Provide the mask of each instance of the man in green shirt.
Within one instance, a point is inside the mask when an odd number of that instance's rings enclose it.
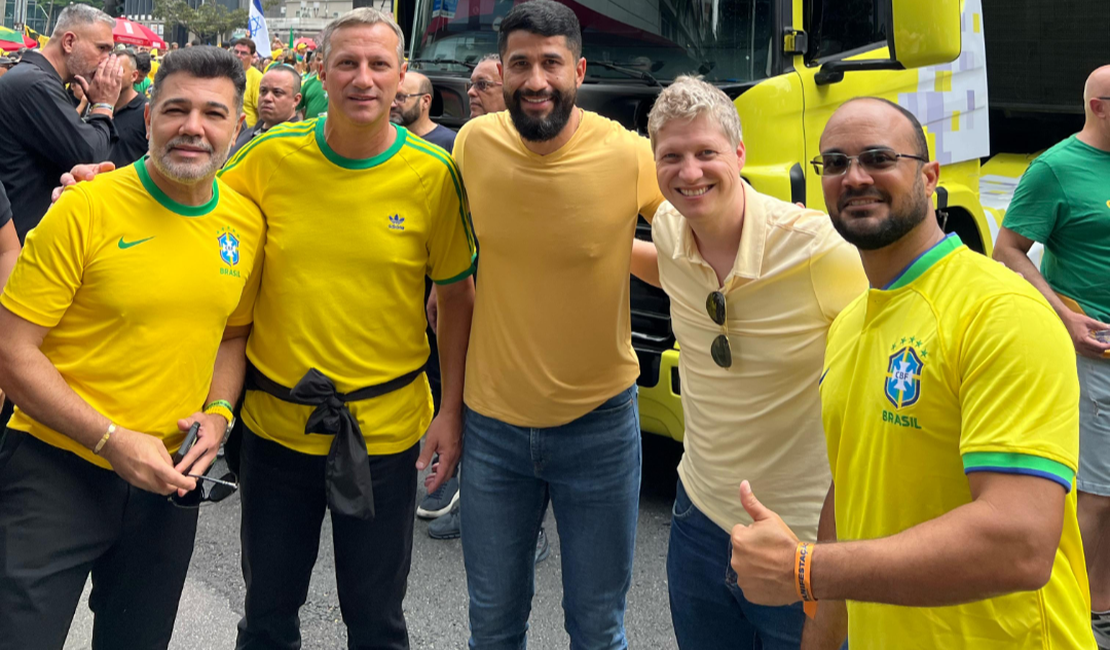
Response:
[[[309,62],[309,74],[302,83],[302,99],[297,109],[302,115],[304,120],[308,120],[316,117],[322,113],[326,113],[328,105],[328,99],[327,94],[318,76],[320,64],[320,58],[314,50],[307,53],[312,56]]]
[[[1091,589],[1092,625],[1099,647],[1110,647],[1110,336],[1110,247],[1110,65],[1093,71],[1084,90],[1086,121],[1083,130],[1046,151],[1032,163],[1021,180],[1003,222],[993,257],[1020,273],[1045,295],[1066,325],[1076,350],[1080,385],[1080,455],[1076,486],[1078,490],[1078,513]],[[1040,273],[1026,255],[1034,241],[1044,244],[1045,252]]]

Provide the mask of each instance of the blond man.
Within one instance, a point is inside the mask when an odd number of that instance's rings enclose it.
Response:
[[[778,607],[756,606],[744,597],[729,566],[729,533],[734,525],[752,523],[739,498],[740,482],[746,478],[771,500],[788,523],[815,536],[823,498],[830,484],[817,387],[828,328],[839,312],[868,286],[857,254],[835,231],[825,214],[759,193],[739,177],[746,158],[739,115],[724,92],[693,77],[681,77],[660,95],[648,119],[659,187],[667,199],[651,224],[654,244],[635,243],[633,273],[667,291],[675,336],[681,347],[680,373],[685,421],[685,438],[667,560],[672,619],[680,648],[702,650],[747,648],[786,649],[799,647],[804,618],[800,604]]]

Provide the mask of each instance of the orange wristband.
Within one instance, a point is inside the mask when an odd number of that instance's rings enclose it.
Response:
[[[816,616],[817,603],[811,587],[811,562],[815,544],[800,542],[796,546],[795,565],[795,585],[798,596],[803,602],[803,608],[807,616],[812,619]]]

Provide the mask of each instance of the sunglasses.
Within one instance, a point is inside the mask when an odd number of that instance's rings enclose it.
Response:
[[[713,340],[710,350],[713,361],[721,368],[730,368],[732,364],[732,352],[727,330],[727,320],[726,300],[724,294],[719,291],[714,291],[708,295],[706,302],[706,310],[713,322],[724,329],[724,333],[720,334]]]
[[[484,92],[490,90],[495,87],[502,86],[503,83],[486,80],[479,80],[474,82],[466,81],[466,89],[468,92],[471,88],[475,88],[480,92]]]
[[[915,155],[898,153],[887,149],[875,149],[862,152],[856,156],[851,156],[841,153],[832,153],[822,154],[811,161],[817,174],[824,177],[834,177],[844,175],[849,171],[852,161],[857,162],[864,171],[871,172],[884,172],[893,169],[901,159],[912,159],[924,162],[929,162],[926,158]]]

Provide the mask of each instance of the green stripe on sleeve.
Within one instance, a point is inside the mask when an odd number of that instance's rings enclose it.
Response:
[[[1029,454],[998,452],[973,452],[962,455],[965,473],[980,471],[986,471],[1032,475],[1057,481],[1069,489],[1075,477],[1075,471],[1062,463],[1046,458]]]

